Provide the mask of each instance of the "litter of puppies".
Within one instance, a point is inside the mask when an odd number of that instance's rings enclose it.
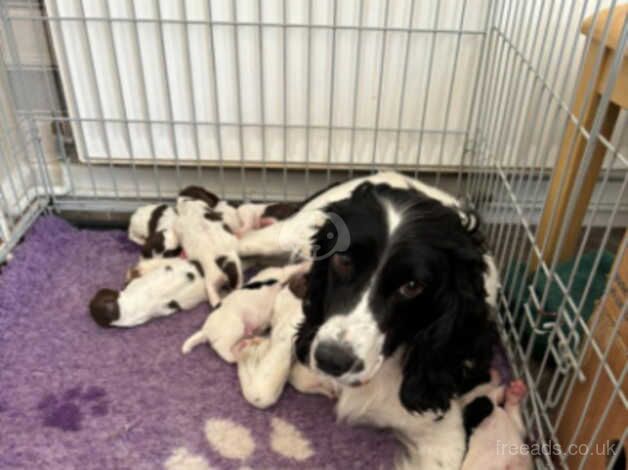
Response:
[[[180,192],[173,207],[166,204],[152,204],[138,208],[130,218],[128,238],[142,247],[140,259],[126,274],[126,285],[121,291],[105,288],[97,292],[90,303],[90,314],[98,325],[105,327],[135,327],[154,319],[192,308],[204,302],[214,308],[200,330],[192,335],[181,347],[185,355],[201,343],[208,343],[225,362],[237,363],[243,396],[253,405],[260,408],[271,406],[278,400],[285,385],[289,381],[299,390],[306,393],[321,393],[333,397],[335,385],[294,361],[293,338],[302,316],[300,286],[310,266],[308,262],[264,269],[244,284],[242,263],[238,254],[238,239],[250,231],[262,228],[289,217],[297,211],[299,205],[287,203],[265,204],[245,203],[236,208],[202,187],[190,186]],[[268,372],[272,371],[272,380],[268,380]]]

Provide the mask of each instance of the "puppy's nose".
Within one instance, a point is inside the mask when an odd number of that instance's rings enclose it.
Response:
[[[356,372],[363,369],[363,363],[353,352],[350,346],[341,343],[326,341],[319,344],[316,349],[314,356],[316,361],[316,365],[321,371],[330,375],[338,377],[347,372],[352,371]]]

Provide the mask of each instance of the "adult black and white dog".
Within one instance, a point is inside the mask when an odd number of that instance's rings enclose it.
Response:
[[[295,346],[298,360],[318,372],[334,379],[340,387],[336,413],[343,419],[393,429],[408,449],[397,466],[412,469],[460,468],[466,445],[459,398],[478,384],[489,380],[490,363],[496,338],[493,316],[498,286],[498,276],[492,257],[488,254],[476,229],[477,218],[466,210],[449,194],[397,173],[387,172],[348,181],[322,191],[305,202],[298,213],[284,221],[250,233],[240,241],[240,256],[312,255],[313,263],[303,307],[305,318],[298,331]]]

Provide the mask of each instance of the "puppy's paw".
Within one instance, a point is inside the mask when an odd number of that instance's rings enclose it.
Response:
[[[518,405],[525,396],[527,392],[527,388],[525,384],[522,380],[518,379],[511,382],[508,387],[505,393],[506,399],[506,404],[511,405]]]

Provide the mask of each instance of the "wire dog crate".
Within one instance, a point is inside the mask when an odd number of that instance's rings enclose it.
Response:
[[[560,445],[536,454],[539,468],[612,466],[617,456],[600,461],[593,451],[574,457],[569,445],[594,447],[619,409],[621,431],[613,437],[623,446],[626,440],[626,355],[617,358],[616,344],[625,338],[625,289],[616,296],[613,280],[621,277],[626,253],[628,141],[625,131],[628,77],[626,5],[600,0],[445,0],[235,0],[0,0],[0,261],[4,260],[37,217],[45,211],[77,214],[104,222],[148,202],[171,199],[183,185],[201,183],[230,200],[297,200],[335,180],[379,169],[395,169],[421,178],[467,198],[480,210],[487,224],[488,240],[503,273],[498,322],[514,371],[525,379],[531,392],[523,407],[524,418],[533,442]],[[605,318],[599,313],[614,296],[623,300],[606,331],[598,335]],[[586,389],[578,410],[572,407],[581,387]],[[604,396],[597,385],[609,383]]]

